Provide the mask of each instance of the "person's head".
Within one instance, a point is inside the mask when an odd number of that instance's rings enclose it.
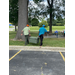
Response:
[[[42,25],[42,27],[45,27],[45,25]]]
[[[29,27],[28,23],[26,26]]]

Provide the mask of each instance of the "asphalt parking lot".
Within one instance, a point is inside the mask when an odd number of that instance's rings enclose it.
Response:
[[[65,75],[65,52],[59,52],[45,51],[31,51],[17,50],[9,50],[9,75]]]

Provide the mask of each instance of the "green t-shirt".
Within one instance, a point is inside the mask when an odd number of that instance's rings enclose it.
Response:
[[[26,27],[23,29],[24,35],[28,35],[29,33],[30,28],[28,27]]]

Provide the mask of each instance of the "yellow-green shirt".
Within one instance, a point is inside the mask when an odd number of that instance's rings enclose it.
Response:
[[[29,32],[30,28],[28,27],[26,27],[23,29],[24,35],[29,35]]]

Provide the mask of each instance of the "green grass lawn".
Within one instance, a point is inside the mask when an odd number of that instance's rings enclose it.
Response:
[[[43,46],[58,47],[65,47],[65,39],[63,38],[44,38],[43,41]],[[21,40],[17,41],[14,41],[11,39],[15,38],[16,34],[16,32],[14,31],[10,31],[9,34],[9,45],[15,45],[20,46],[24,46],[25,42],[26,41],[19,41]],[[31,36],[36,36],[37,37],[38,36],[38,32],[37,31],[33,32],[35,31],[32,31],[30,32]],[[28,46],[39,46],[39,42],[38,44],[35,44],[29,43]]]
[[[52,31],[58,30],[59,31],[63,31],[64,28],[65,30],[65,26],[52,26]],[[31,31],[39,31],[39,28],[41,27],[35,26],[31,26],[33,27],[29,27]],[[47,31],[49,31],[49,27],[50,26],[46,27]],[[9,26],[9,28],[14,28],[12,26]],[[12,30],[14,31],[15,29]]]
[[[65,30],[65,26],[52,26],[52,31],[58,30],[59,31],[63,31],[64,28]],[[34,30],[38,31],[40,27],[36,26],[34,26],[30,27],[31,32],[33,30]],[[49,32],[49,26],[45,28],[48,30]]]
[[[9,28],[13,28],[13,26],[9,26]]]

